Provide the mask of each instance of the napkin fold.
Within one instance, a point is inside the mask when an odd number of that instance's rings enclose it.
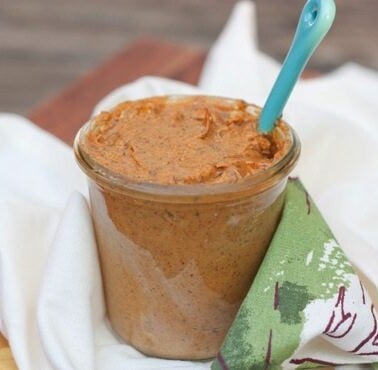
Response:
[[[262,106],[273,84],[280,67],[279,63],[265,54],[261,53],[258,48],[256,14],[255,5],[249,1],[242,0],[238,2],[219,37],[216,41],[211,49],[205,62],[198,86],[209,94],[237,98],[241,97],[247,101],[253,102],[258,105]]]
[[[42,278],[37,305],[37,321],[41,343],[51,365],[55,368],[67,369],[72,368],[83,369],[90,368],[95,369],[95,350],[94,343],[95,333],[94,328],[100,328],[104,321],[105,311],[103,302],[101,277],[96,248],[96,243],[89,209],[85,198],[79,193],[75,192],[71,196],[63,213],[47,256]],[[69,297],[70,303],[66,304]],[[70,342],[66,340],[71,337]]]
[[[210,369],[210,362],[173,361],[149,358],[119,340],[110,327],[104,315],[104,306],[90,216],[85,199],[87,193],[85,177],[76,166],[71,149],[54,137],[44,132],[22,117],[10,114],[0,114],[0,331],[8,338],[19,369],[132,369]],[[378,85],[377,73],[355,65],[348,65],[329,75],[316,80],[299,83],[284,113],[286,120],[294,126],[302,141],[303,151],[296,171],[315,200],[347,255],[370,285],[371,298],[377,304],[378,274],[376,268],[378,257],[378,128],[376,124],[377,108],[374,99]],[[278,64],[256,50],[254,4],[244,1],[237,4],[225,28],[211,51],[200,81],[200,88],[164,79],[147,77],[117,90],[101,101],[94,111],[106,109],[122,100],[167,93],[189,94],[197,92],[239,97],[261,104],[278,71]]]
[[[378,361],[378,338],[377,313],[368,291],[352,267],[313,201],[298,179],[289,179],[282,218],[262,264],[215,361],[212,365],[212,370],[262,369],[266,368],[279,369],[308,368],[322,366],[369,363]]]

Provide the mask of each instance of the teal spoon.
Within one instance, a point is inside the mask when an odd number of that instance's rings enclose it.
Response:
[[[281,117],[285,105],[293,89],[295,84],[302,72],[309,59],[326,34],[329,30],[335,17],[336,9],[334,0],[308,0],[303,9],[300,17],[294,38],[281,70],[265,103],[259,119],[259,131],[263,133],[268,133],[273,130],[277,119]]]

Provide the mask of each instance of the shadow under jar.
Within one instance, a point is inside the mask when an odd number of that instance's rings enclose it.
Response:
[[[83,149],[83,141],[92,127],[91,121],[79,131],[75,141],[75,154],[80,167],[88,175],[91,206],[97,241],[107,309],[112,326],[124,340],[147,355],[175,359],[206,359],[215,356],[261,263],[279,220],[283,205],[287,178],[299,157],[300,145],[294,131],[287,125],[287,134],[281,139],[289,142],[286,153],[270,167],[232,183],[163,184],[132,180],[101,165]],[[233,103],[231,99],[214,98],[228,104]],[[259,107],[249,106],[259,115]],[[181,97],[188,100],[196,98]]]

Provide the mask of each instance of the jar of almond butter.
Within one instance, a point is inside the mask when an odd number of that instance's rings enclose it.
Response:
[[[257,124],[260,108],[240,100],[205,96],[162,96],[122,103],[107,112],[103,112],[82,127],[75,140],[75,154],[80,167],[88,175],[91,206],[96,234],[108,315],[114,330],[127,342],[147,355],[175,359],[206,359],[215,356],[262,261],[279,220],[284,201],[287,177],[298,160],[300,145],[295,132],[283,121],[278,122],[273,132],[268,135],[259,134]]]

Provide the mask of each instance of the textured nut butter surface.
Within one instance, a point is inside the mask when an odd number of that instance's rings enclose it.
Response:
[[[122,103],[109,112],[103,112],[93,119],[88,133],[81,147],[95,162],[113,172],[139,182],[150,182],[162,184],[225,183],[231,183],[262,170],[277,162],[288,150],[288,141],[283,140],[289,130],[281,121],[271,135],[262,135],[257,132],[257,122],[258,108],[249,106],[243,100],[229,100],[213,97],[198,96],[193,98],[183,97],[157,97]]]

